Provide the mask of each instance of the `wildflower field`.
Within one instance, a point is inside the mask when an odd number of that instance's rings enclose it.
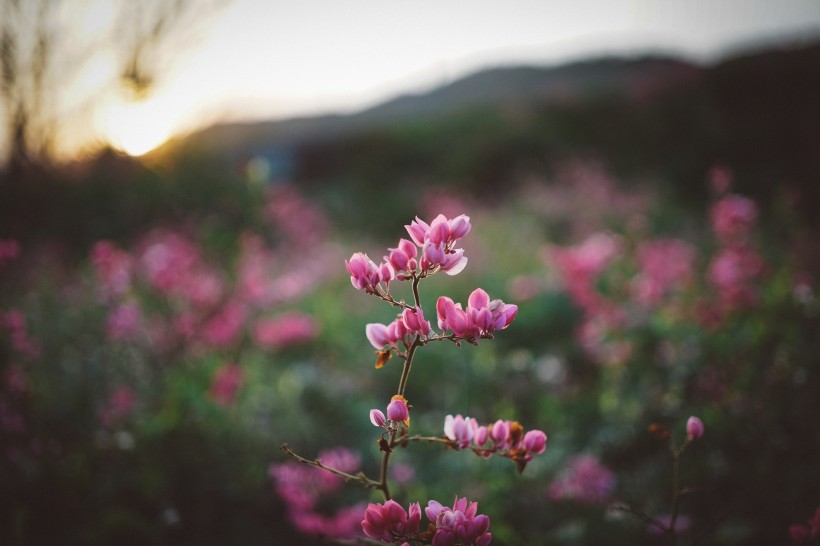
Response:
[[[133,203],[115,214],[58,217],[65,227],[17,237],[4,233],[0,245],[0,541],[4,544],[519,544],[781,544],[816,541],[820,530],[815,510],[820,505],[819,438],[815,421],[820,412],[820,310],[812,239],[785,194],[764,204],[738,191],[732,169],[718,164],[695,181],[709,198],[693,207],[662,191],[664,185],[615,179],[599,161],[567,161],[553,178],[530,180],[499,200],[445,187],[419,194],[407,206],[414,214],[385,221],[348,223],[326,200],[287,182],[228,184],[212,194],[192,192],[173,210],[155,196],[133,196],[125,186],[111,191]],[[362,194],[361,216],[394,198],[387,187],[380,195]],[[121,223],[122,214],[144,218],[144,223]]]

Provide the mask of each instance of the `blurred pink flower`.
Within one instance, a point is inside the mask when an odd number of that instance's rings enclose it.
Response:
[[[18,241],[11,239],[0,239],[0,267],[3,266],[4,262],[10,262],[18,258],[21,252],[21,247]]]
[[[271,464],[269,468],[269,476],[275,480],[275,489],[284,502],[289,518],[298,529],[306,534],[336,538],[350,538],[361,534],[361,520],[365,505],[361,504],[341,509],[330,515],[320,513],[317,508],[320,501],[326,501],[329,495],[341,488],[344,482],[342,478],[334,474],[312,467],[290,461],[280,464]],[[348,473],[356,473],[360,467],[360,458],[346,448],[336,448],[319,453],[317,458],[326,465]]]
[[[792,541],[797,542],[805,542],[819,538],[820,538],[820,507],[816,509],[816,510],[813,516],[807,520],[806,524],[794,524],[789,527],[789,535]]]
[[[605,467],[593,455],[580,455],[571,459],[561,474],[548,488],[548,495],[555,500],[570,500],[590,504],[608,503],[615,484],[615,475]]]
[[[142,312],[137,302],[133,301],[129,301],[118,305],[110,311],[106,320],[106,334],[109,340],[116,341],[128,341],[136,339],[140,329],[142,318]]]
[[[701,438],[704,433],[704,425],[701,419],[695,416],[693,416],[688,419],[686,426],[687,436],[690,441]]]
[[[105,404],[98,412],[98,417],[101,423],[106,427],[110,428],[115,426],[132,414],[136,405],[136,394],[130,386],[124,385],[120,385],[111,392]]]
[[[41,347],[38,341],[29,336],[27,329],[27,319],[23,312],[17,309],[11,309],[4,312],[0,310],[0,330],[6,330],[9,334],[12,349],[21,356],[29,359],[33,359],[39,357],[41,353]]]
[[[211,396],[217,404],[224,406],[229,406],[233,404],[237,393],[244,379],[244,374],[242,368],[236,363],[226,363],[216,370],[210,389]]]
[[[103,296],[107,298],[124,294],[131,288],[133,269],[133,259],[130,254],[116,247],[114,243],[107,241],[99,241],[92,247],[91,258],[100,287]]]
[[[201,333],[203,341],[209,346],[215,348],[227,348],[238,341],[245,323],[246,317],[246,311],[243,305],[235,301],[230,301],[213,317],[205,324]]]
[[[548,258],[557,269],[563,281],[565,289],[575,303],[588,313],[594,313],[600,303],[601,297],[596,290],[595,283],[599,276],[619,253],[619,244],[617,239],[611,234],[600,232],[592,235],[578,245],[564,248],[552,248],[548,254]]]
[[[692,279],[694,271],[695,249],[686,242],[676,239],[656,239],[641,243],[636,250],[639,272],[632,285],[634,296],[639,302],[648,307],[656,306],[670,293],[681,288]]]
[[[722,244],[732,246],[745,243],[757,218],[757,207],[753,201],[740,195],[727,195],[712,206],[711,213],[712,225],[715,233]]]
[[[758,301],[758,291],[753,282],[763,273],[764,261],[754,249],[746,247],[736,247],[734,248],[725,248],[715,256],[709,266],[707,274],[708,281],[717,290],[718,303],[724,310],[728,311],[753,305]]]
[[[275,349],[306,342],[315,338],[319,332],[319,328],[316,322],[310,315],[294,312],[290,312],[271,318],[257,321],[253,333],[254,341],[259,347],[267,349]]]

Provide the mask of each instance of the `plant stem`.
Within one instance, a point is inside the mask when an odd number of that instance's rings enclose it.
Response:
[[[366,477],[363,473],[354,475],[323,464],[320,460],[316,459],[312,460],[304,458],[296,453],[285,443],[280,446],[281,450],[301,463],[316,467],[327,471],[337,475],[348,481],[356,481],[367,487],[377,489],[383,489],[382,484]]]
[[[385,501],[391,500],[391,496],[388,481],[388,469],[390,457],[392,452],[390,449],[385,449],[383,453],[380,474],[380,481],[378,489],[382,491]],[[393,441],[395,437],[395,432],[392,432],[389,446],[392,448]]]

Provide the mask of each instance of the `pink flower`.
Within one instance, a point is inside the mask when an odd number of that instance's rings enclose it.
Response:
[[[430,500],[425,511],[427,518],[435,524],[435,533],[432,540],[433,546],[452,546],[458,543],[467,546],[485,546],[491,543],[492,536],[488,531],[491,520],[486,515],[477,514],[478,502],[468,502],[466,498],[459,499],[456,497],[452,508],[443,506],[435,500]]]
[[[449,249],[442,244],[437,244],[427,241],[422,250],[422,256],[420,264],[423,271],[427,271],[439,269],[452,276],[458,274],[466,267],[468,260],[464,255],[463,249]]]
[[[385,346],[396,348],[398,342],[404,340],[407,333],[407,329],[404,323],[401,319],[397,319],[388,325],[377,323],[370,323],[366,325],[366,337],[376,350],[383,350]]]
[[[454,248],[457,241],[467,235],[471,228],[469,217],[461,215],[449,220],[443,215],[439,214],[429,225],[417,217],[411,224],[405,226],[411,238],[415,244],[422,248],[422,256],[420,262],[421,270],[426,271],[441,270],[453,276],[463,270],[467,263],[463,250]]]
[[[236,394],[244,379],[244,374],[240,366],[235,363],[227,363],[217,370],[211,385],[211,397],[220,405],[225,406],[229,406],[234,402]]]
[[[429,335],[431,331],[431,326],[429,321],[425,321],[422,308],[417,306],[415,309],[405,309],[402,313],[402,321],[408,331],[423,336]]]
[[[517,314],[518,306],[510,304],[506,304],[499,299],[490,301],[488,294],[483,290],[478,288],[469,295],[467,310],[462,310],[461,303],[457,304],[444,295],[438,299],[436,307],[439,327],[444,330],[451,330],[456,337],[471,340],[482,338],[491,338],[494,331],[507,328]]]
[[[397,274],[397,278],[402,281],[403,275],[399,272],[411,273],[415,271],[417,267],[416,257],[418,253],[418,248],[410,241],[406,239],[400,239],[398,246],[389,250],[389,255],[384,257],[384,260],[389,263]]]
[[[504,449],[511,445],[510,433],[511,425],[510,421],[497,420],[490,431],[490,437],[499,448]]]
[[[412,503],[407,511],[393,500],[389,500],[382,504],[369,504],[365,511],[364,518],[361,523],[363,530],[368,537],[387,543],[396,543],[414,539],[418,534],[418,530],[421,519],[421,511],[418,503]]]
[[[543,431],[537,430],[530,430],[524,435],[523,446],[526,452],[537,455],[542,453],[546,450],[547,436]]]
[[[387,408],[387,418],[395,423],[404,422],[406,425],[409,421],[409,409],[404,398],[399,395],[395,395]]]
[[[744,243],[757,218],[757,208],[754,202],[747,198],[737,195],[728,195],[713,205],[711,212],[712,226],[718,238],[724,245],[731,246]]]
[[[379,427],[386,428],[386,421],[385,416],[383,412],[377,409],[370,409],[370,421],[374,426]]]
[[[345,261],[346,268],[351,276],[351,282],[357,290],[375,290],[379,283],[383,282],[387,283],[395,277],[393,267],[387,262],[380,265],[375,264],[366,254],[360,252],[352,255],[349,261]]]
[[[462,417],[461,413],[455,416],[449,415],[445,416],[444,433],[447,438],[456,442],[460,448],[465,448],[469,446],[473,438],[478,425],[475,419]]]
[[[704,425],[702,421],[697,417],[693,416],[688,419],[686,426],[687,436],[690,441],[701,438],[704,432]]]

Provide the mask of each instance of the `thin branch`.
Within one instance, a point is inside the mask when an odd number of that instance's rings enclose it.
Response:
[[[365,476],[362,472],[355,475],[344,472],[324,464],[318,459],[309,460],[303,457],[294,452],[285,442],[280,447],[281,450],[301,463],[325,470],[341,477],[347,481],[355,481],[360,483],[366,487],[376,489],[382,489],[382,484]]]
[[[624,504],[611,505],[610,509],[618,511],[622,511],[630,514],[636,517],[646,524],[656,527],[665,533],[669,532],[669,528],[661,522],[655,519],[643,512]]]

